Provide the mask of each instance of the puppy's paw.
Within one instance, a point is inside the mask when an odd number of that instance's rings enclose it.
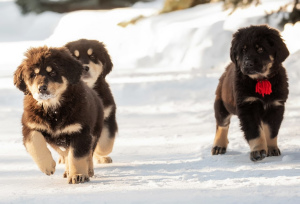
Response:
[[[61,164],[65,164],[65,157],[61,156],[60,156],[58,160],[58,163]]]
[[[76,175],[69,176],[68,179],[68,183],[71,184],[75,184],[87,182],[89,181],[89,177],[88,175],[80,174],[74,174]]]
[[[93,177],[94,175],[94,170],[93,169],[89,169],[88,171],[89,177]]]
[[[39,166],[41,171],[45,173],[45,174],[50,176],[50,175],[54,174],[56,165],[56,163],[52,158],[52,161],[48,162],[46,162],[46,161],[42,163],[43,164]]]
[[[103,156],[105,157],[99,156],[97,157],[96,158],[96,162],[99,164],[108,163],[112,163],[112,161],[111,157],[107,157]]]
[[[68,178],[69,174],[68,170],[67,172],[66,170],[63,175],[63,178]]]
[[[255,162],[256,161],[258,161],[264,159],[267,155],[266,150],[261,150],[257,151],[252,151],[250,154],[250,159]]]
[[[268,147],[268,152],[267,156],[269,157],[270,156],[280,156],[281,154],[280,149],[277,147]]]
[[[225,154],[226,152],[226,147],[222,147],[217,146],[213,147],[211,151],[212,155]]]

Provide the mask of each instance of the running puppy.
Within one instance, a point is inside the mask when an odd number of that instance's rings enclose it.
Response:
[[[74,57],[78,59],[83,65],[83,73],[81,79],[91,88],[95,90],[103,101],[104,109],[104,124],[102,132],[95,151],[94,157],[98,163],[111,163],[112,159],[106,155],[111,154],[113,147],[115,138],[118,128],[116,120],[116,105],[108,83],[107,83],[105,79],[106,75],[110,73],[112,69],[113,65],[109,55],[103,43],[93,40],[80,39],[76,41],[70,42],[65,45],[67,47]]]
[[[231,115],[237,115],[240,121],[240,125],[246,139],[250,146],[251,151],[250,158],[253,161],[263,160],[266,156],[278,156],[281,154],[277,144],[277,136],[282,121],[285,108],[285,103],[288,97],[288,81],[286,71],[281,63],[288,57],[289,52],[278,31],[265,25],[259,26],[252,26],[240,29],[233,35],[233,39],[231,45],[230,55],[232,62],[226,69],[220,79],[216,92],[216,97],[214,105],[216,122],[217,122],[216,133],[212,150],[212,155],[225,154],[228,142],[227,136]]]
[[[72,57],[69,51],[65,48],[49,48],[45,46],[44,47],[32,48],[25,53],[26,58],[22,62],[17,69],[14,75],[14,83],[17,88],[24,92],[24,110],[22,118],[23,134],[23,141],[27,150],[41,171],[48,175],[54,174],[56,164],[52,157],[51,153],[47,147],[47,143],[51,145],[60,155],[66,157],[66,164],[64,176],[68,178],[68,183],[82,183],[89,180],[89,177],[94,175],[92,156],[102,129],[103,123],[103,105],[96,93],[80,80],[82,69],[81,63]]]

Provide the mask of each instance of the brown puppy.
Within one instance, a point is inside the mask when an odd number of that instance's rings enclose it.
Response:
[[[116,105],[112,94],[109,86],[105,79],[106,75],[111,72],[113,65],[111,61],[110,57],[103,43],[93,40],[80,39],[80,40],[75,41],[67,43],[66,46],[70,51],[75,58],[82,62],[83,66],[83,73],[81,79],[91,88],[95,90],[103,101],[104,109],[104,124],[102,132],[96,148],[94,156],[98,163],[111,163],[112,159],[107,156],[112,151],[114,143],[115,138],[118,128],[116,120]]]
[[[43,47],[29,49],[25,54],[26,57],[16,71],[14,75],[14,83],[19,89],[25,93],[24,100],[24,112],[22,117],[23,133],[23,139],[25,147],[42,172],[48,175],[55,173],[55,162],[52,157],[51,153],[47,147],[47,143],[51,145],[58,153],[66,158],[66,170],[63,177],[68,177],[68,183],[81,183],[87,181],[94,173],[92,156],[102,129],[103,123],[103,106],[101,101],[95,92],[84,84],[80,79],[82,71],[82,67],[81,63],[72,57],[69,51],[65,48],[49,48],[45,46]]]
[[[277,136],[283,117],[285,107],[284,106],[288,96],[288,81],[285,68],[282,66],[282,62],[288,57],[289,52],[278,31],[265,25],[260,26],[252,26],[239,29],[233,36],[230,54],[232,62],[221,77],[216,92],[216,97],[214,106],[217,125],[217,129],[212,151],[212,155],[225,154],[228,142],[227,136],[231,115],[237,115],[240,121],[241,128],[248,143],[251,149],[250,158],[253,161],[263,160],[267,156],[278,156],[281,154],[277,144]]]

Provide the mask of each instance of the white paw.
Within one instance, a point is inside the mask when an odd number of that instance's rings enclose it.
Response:
[[[70,184],[74,184],[83,183],[89,181],[89,177],[88,175],[80,174],[73,174],[75,175],[70,175],[68,178],[68,183]]]
[[[46,175],[50,175],[54,174],[56,165],[55,161],[53,159],[51,160],[49,162],[49,160],[42,162],[41,162],[39,167],[41,171],[45,173]]]

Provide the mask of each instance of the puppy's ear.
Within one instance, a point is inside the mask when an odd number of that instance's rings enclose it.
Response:
[[[79,82],[82,74],[83,68],[82,63],[78,60],[73,57],[69,51],[70,50],[65,49],[65,51],[64,51],[66,56],[65,59],[65,75],[68,79],[68,80],[71,84],[75,84]]]
[[[24,80],[23,74],[24,66],[25,66],[23,61],[18,67],[14,74],[14,85],[26,95],[27,93],[27,88],[26,84]]]
[[[270,33],[267,39],[268,40],[270,45],[273,47],[276,52],[274,57],[275,59],[278,63],[282,63],[289,55],[289,52],[280,34],[276,29],[270,28],[269,29]]]
[[[64,47],[60,47],[62,48],[55,48],[51,49],[52,56],[58,66],[62,68],[64,75],[67,79],[70,84],[75,84],[79,82],[80,80],[83,68],[83,67],[80,61],[79,61],[73,57],[68,49]]]
[[[231,61],[237,66],[237,59],[236,61],[238,51],[237,48],[238,50],[237,46],[238,48],[238,43],[236,43],[240,40],[238,40],[240,35],[240,31],[237,31],[237,32],[233,34],[233,38],[231,43],[230,54]]]
[[[106,49],[104,44],[102,42],[101,45],[103,48],[102,58],[105,58],[101,60],[103,60],[103,71],[102,73],[104,77],[112,71],[113,63],[112,63],[110,55],[108,53],[107,49]]]

